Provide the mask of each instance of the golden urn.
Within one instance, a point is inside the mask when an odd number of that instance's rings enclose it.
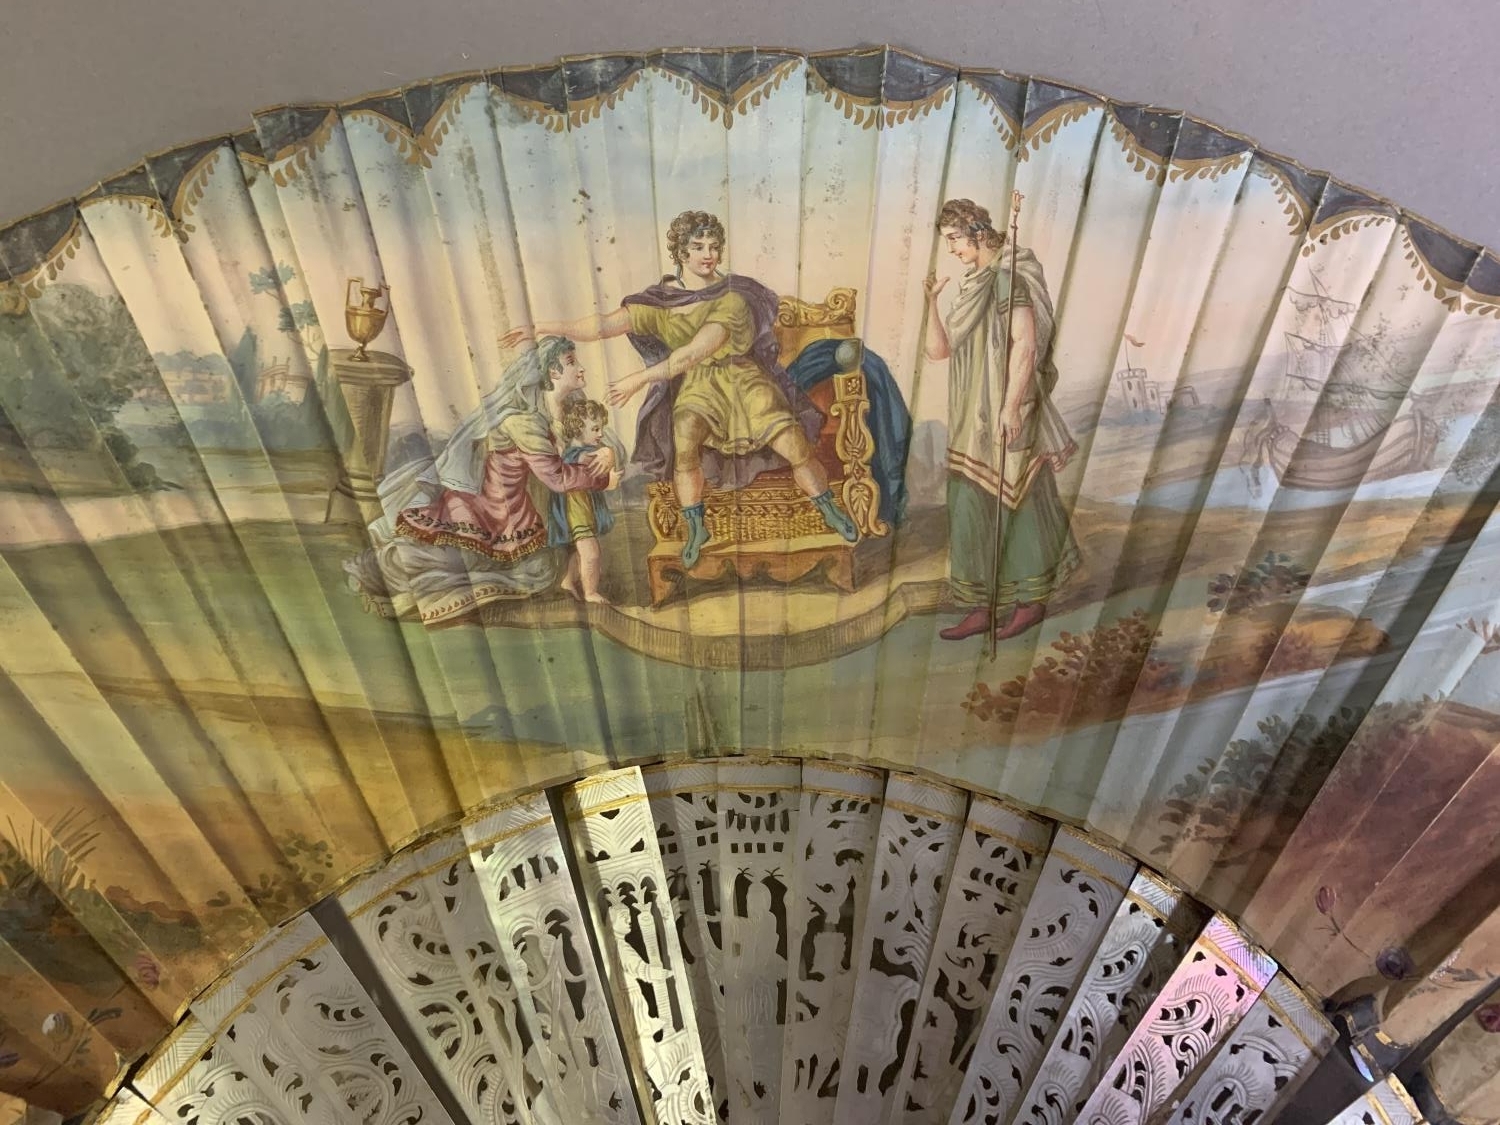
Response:
[[[365,286],[363,278],[350,278],[346,287],[346,328],[350,337],[358,346],[351,358],[362,362],[370,360],[365,347],[382,332],[389,313],[389,287],[382,282],[374,287]],[[357,301],[349,299],[349,295],[357,287],[361,298]],[[384,293],[386,307],[378,307],[375,303]]]

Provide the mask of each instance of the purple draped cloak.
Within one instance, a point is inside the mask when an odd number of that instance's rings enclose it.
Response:
[[[659,283],[622,299],[622,306],[638,303],[660,308],[677,308],[718,297],[731,290],[744,296],[752,315],[755,336],[747,356],[768,373],[781,389],[810,442],[816,443],[825,416],[788,375],[779,358],[779,345],[774,330],[778,308],[778,295],[759,282],[744,275],[729,274],[721,281],[701,290],[689,290],[675,284],[673,275],[665,275]],[[651,384],[638,417],[635,447],[631,459],[654,481],[672,477],[673,457],[672,413],[681,376]],[[768,447],[740,455],[726,455],[706,444],[701,451],[702,469],[709,484],[731,490],[748,485],[760,472],[787,467],[787,461]],[[670,354],[670,349],[657,337],[630,332],[628,338],[647,367],[660,362]]]

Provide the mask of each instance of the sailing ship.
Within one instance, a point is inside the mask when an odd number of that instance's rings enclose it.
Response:
[[[1287,351],[1285,370],[1276,396],[1264,399],[1264,413],[1245,434],[1240,465],[1248,473],[1252,489],[1258,496],[1263,466],[1268,466],[1282,486],[1310,490],[1352,489],[1365,479],[1385,479],[1429,468],[1441,432],[1426,397],[1409,391],[1409,377],[1401,372],[1382,341],[1352,325],[1359,305],[1332,296],[1314,273],[1312,293],[1289,288],[1288,298],[1301,318],[1300,332],[1284,332]]]

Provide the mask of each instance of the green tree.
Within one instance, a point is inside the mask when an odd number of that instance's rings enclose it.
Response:
[[[154,363],[123,301],[114,296],[101,296],[80,285],[61,283],[51,287],[24,312],[0,317],[0,400],[13,426],[34,446],[85,451],[108,450],[133,489],[170,487],[158,477],[153,466],[139,460],[136,446],[116,424],[117,412],[141,389],[154,384],[158,377]]]

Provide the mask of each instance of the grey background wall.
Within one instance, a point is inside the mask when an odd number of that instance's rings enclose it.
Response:
[[[549,60],[558,55],[671,46],[765,45],[817,49],[888,43],[960,65],[991,66],[1073,82],[1110,96],[1185,110],[1390,199],[1467,239],[1500,247],[1500,160],[1492,86],[1500,35],[1500,3],[1486,0],[1089,0],[646,0],[240,0],[8,0],[0,27],[0,223],[81,191],[150,151],[247,126],[251,109],[287,101],[341,99],[449,72]]]

